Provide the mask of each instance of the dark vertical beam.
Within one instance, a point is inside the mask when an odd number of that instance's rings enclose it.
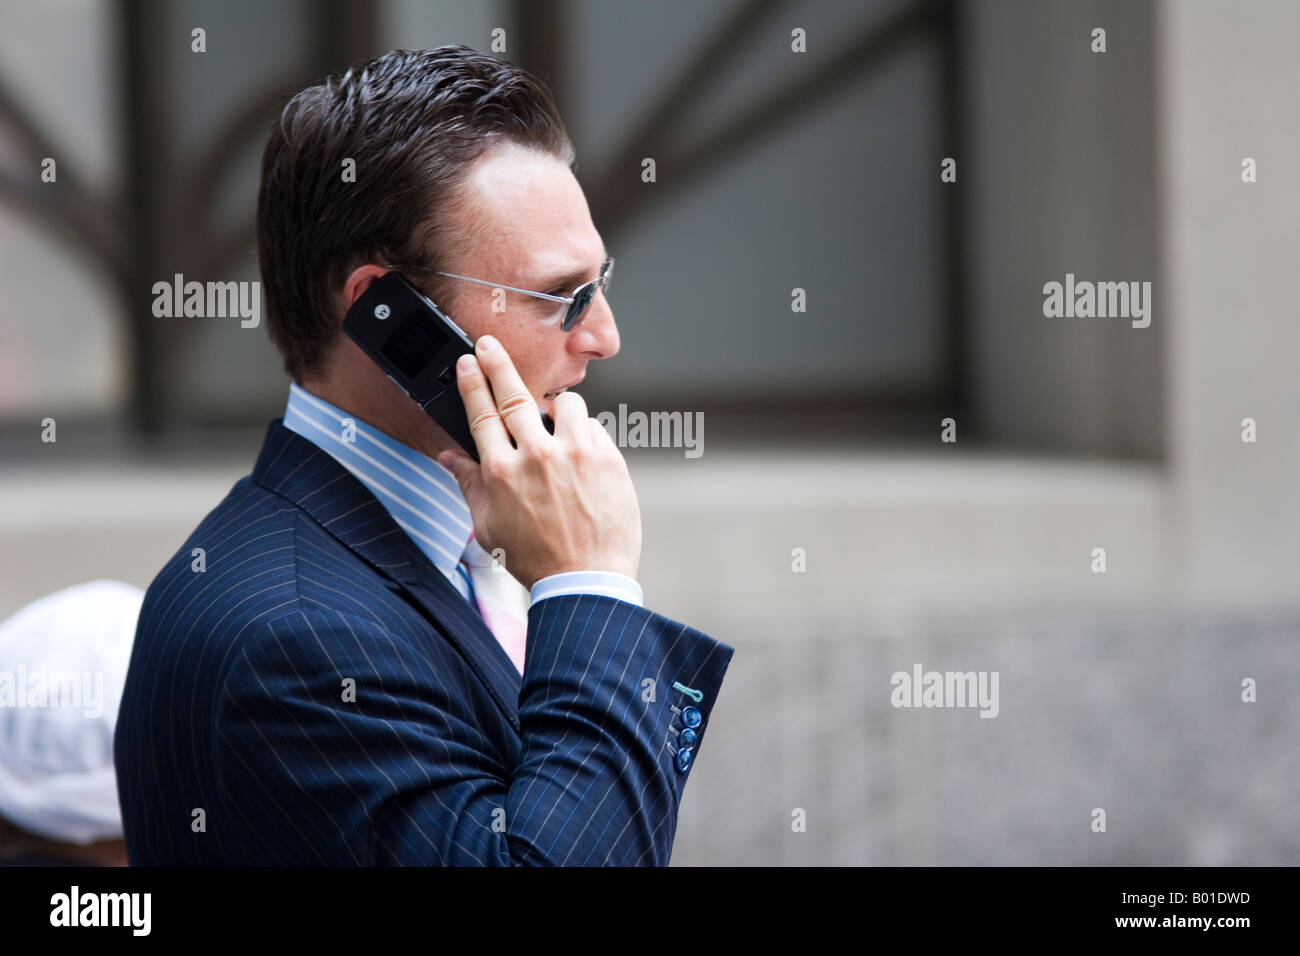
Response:
[[[943,155],[957,159],[958,182],[943,185],[943,234],[946,301],[942,380],[940,394],[944,416],[951,415],[959,421],[959,433],[963,437],[980,438],[980,430],[970,392],[969,291],[968,277],[967,192],[971,187],[971,172],[964,150],[965,142],[964,63],[962,37],[962,17],[959,0],[944,0],[936,8],[941,73],[940,138]],[[933,175],[938,176],[937,156]]]
[[[167,392],[160,322],[152,316],[152,282],[167,278],[161,267],[170,149],[166,128],[166,53],[165,10],[159,10],[153,0],[118,0],[118,68],[119,94],[123,112],[123,157],[125,210],[125,291],[123,304],[130,343],[128,420],[135,430],[146,437],[157,435],[164,427]]]
[[[341,72],[354,63],[376,55],[376,5],[374,0],[319,0],[308,5],[312,40],[312,60],[322,73]]]
[[[563,0],[514,0],[512,18],[514,27],[510,40],[515,43],[513,61],[547,85],[562,117],[572,105],[569,101],[569,79],[564,68],[567,48],[565,41],[569,24],[567,4]]]

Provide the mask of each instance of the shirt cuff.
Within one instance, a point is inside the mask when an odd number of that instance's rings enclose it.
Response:
[[[639,583],[629,576],[616,572],[592,571],[575,571],[551,575],[536,582],[530,590],[530,606],[548,598],[567,595],[592,595],[615,598],[638,606],[643,606],[644,596]]]

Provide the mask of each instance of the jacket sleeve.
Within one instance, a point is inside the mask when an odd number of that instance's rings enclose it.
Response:
[[[371,621],[325,609],[302,610],[271,622],[258,637],[241,645],[224,674],[215,719],[214,749],[222,800],[212,826],[228,826],[235,845],[258,846],[258,856],[286,864],[531,865],[665,865],[670,855],[683,785],[698,754],[714,701],[734,650],[702,633],[627,602],[592,596],[561,596],[538,602],[530,608],[526,662],[518,709],[523,748],[515,767],[506,767],[500,744],[487,738],[463,692],[424,656]],[[683,747],[685,708],[695,738]]]

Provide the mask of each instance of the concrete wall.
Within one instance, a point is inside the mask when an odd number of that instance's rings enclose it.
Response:
[[[1167,446],[1161,358],[1173,313],[1157,268],[1158,212],[1153,4],[1109,0],[1064,3],[1002,0],[960,5],[967,31],[964,43],[967,152],[960,180],[968,198],[966,245],[970,251],[969,298],[973,416],[982,432],[998,445],[1159,459]],[[1150,327],[1139,329],[1119,319],[1043,317],[1043,285],[1049,281],[1064,282],[1068,272],[1085,281],[1152,281],[1155,315]],[[1092,29],[1106,29],[1107,52],[1092,52]]]
[[[1169,395],[1174,439],[1172,469],[1179,509],[1184,579],[1189,594],[1211,593],[1253,604],[1280,595],[1293,602],[1300,598],[1300,512],[1296,495],[1300,469],[1300,386],[1296,358],[1300,351],[1295,269],[1300,242],[1300,194],[1294,170],[1300,151],[1300,126],[1294,121],[1300,78],[1300,6],[1279,0],[1226,7],[1208,0],[1167,4],[1161,6],[1162,202],[1167,209],[1162,228],[1172,316]],[[1241,419],[1258,420],[1258,442],[1241,443]],[[1258,182],[1240,181],[1244,156],[1258,161]]]

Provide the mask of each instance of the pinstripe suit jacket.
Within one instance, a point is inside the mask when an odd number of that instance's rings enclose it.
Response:
[[[683,708],[694,705],[703,716],[694,755],[734,650],[704,634],[624,601],[591,596],[560,596],[531,607],[523,679],[479,616],[397,525],[370,492],[328,454],[275,420],[252,475],[241,479],[154,579],[144,601],[116,728],[115,759],[128,854],[133,865],[667,864],[687,772],[676,766]],[[698,703],[672,686],[676,681],[704,695]]]

